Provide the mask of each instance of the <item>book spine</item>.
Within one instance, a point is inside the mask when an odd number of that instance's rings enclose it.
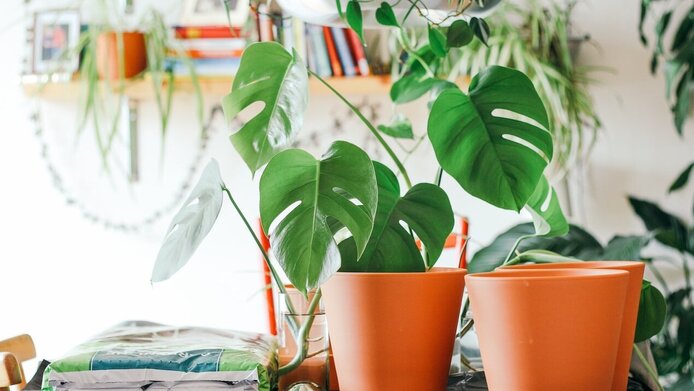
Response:
[[[330,65],[334,76],[339,77],[344,75],[339,59],[333,38],[329,27],[325,26],[323,28],[323,33],[330,61]]]
[[[268,8],[266,4],[259,4],[258,7],[258,20],[259,40],[262,42],[268,42],[273,41],[273,22],[268,13]]]
[[[301,20],[297,18],[293,18],[292,27],[293,36],[294,44],[294,48],[305,61],[309,60],[308,59],[308,50],[306,42],[306,30],[305,23]]]
[[[327,77],[332,75],[332,72],[326,44],[323,33],[322,28],[318,26],[310,25],[309,28],[309,32],[310,44],[312,45],[311,49],[314,56],[316,67],[316,71],[320,76]]]
[[[207,58],[212,59],[235,58],[240,58],[243,52],[243,49],[223,50],[215,50],[193,49],[189,49],[184,51],[187,56],[194,59],[205,59]],[[175,56],[177,53],[171,53]]]
[[[174,28],[174,34],[176,39],[193,39],[204,38],[213,39],[234,38],[238,38],[242,36],[241,29],[239,28],[232,28],[219,26],[199,27],[178,26]]]
[[[340,62],[343,70],[344,75],[349,77],[357,75],[357,73],[350,49],[347,40],[345,36],[345,29],[337,27],[332,27],[331,30],[332,35]]]
[[[371,74],[368,62],[366,58],[365,51],[363,46],[359,38],[355,32],[350,29],[346,29],[345,34],[350,45],[349,45],[356,63],[359,74],[363,76],[367,76]]]

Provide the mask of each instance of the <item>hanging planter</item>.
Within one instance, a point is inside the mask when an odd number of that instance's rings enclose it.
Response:
[[[137,75],[146,69],[147,65],[147,56],[145,42],[145,35],[140,32],[123,32],[108,31],[99,34],[97,38],[96,53],[97,69],[100,79],[117,80],[121,78],[131,78]]]

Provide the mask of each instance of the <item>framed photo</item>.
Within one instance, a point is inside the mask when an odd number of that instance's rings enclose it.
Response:
[[[181,19],[181,24],[185,26],[226,26],[231,20],[231,25],[241,27],[245,25],[249,16],[249,0],[184,0],[183,12]],[[229,13],[227,20],[227,11],[224,2],[228,3]]]
[[[80,33],[80,15],[78,10],[55,10],[51,11],[42,11],[35,14],[34,23],[33,48],[33,64],[32,69],[34,73],[47,73],[52,72],[70,73],[78,71],[79,61],[79,54],[69,55],[68,51],[78,45]]]

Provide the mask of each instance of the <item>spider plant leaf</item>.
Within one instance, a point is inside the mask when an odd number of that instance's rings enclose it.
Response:
[[[427,183],[420,183],[411,188],[404,196],[400,197],[400,188],[396,175],[382,163],[373,162],[378,186],[378,205],[374,227],[365,250],[360,258],[354,252],[354,241],[350,238],[340,244],[342,259],[341,271],[364,272],[420,272],[433,265],[441,254],[444,244],[454,225],[454,216],[447,194],[438,186]],[[414,239],[412,232],[421,240],[427,252],[428,258],[426,264]],[[407,228],[401,224],[407,224]]]
[[[357,254],[361,255],[366,247],[373,227],[378,193],[373,165],[367,154],[355,145],[337,140],[319,161],[303,150],[291,149],[279,153],[269,162],[260,179],[260,213],[263,226],[270,236],[271,248],[290,281],[297,289],[304,293],[321,285],[340,267],[340,255],[330,222],[333,218],[348,229],[355,241]]]
[[[166,280],[172,276],[186,264],[214,225],[222,206],[224,184],[221,178],[217,161],[213,159],[208,163],[196,185],[178,213],[174,216],[158,254],[151,277],[151,282],[160,282]]]
[[[549,125],[545,108],[530,80],[522,73],[513,69],[492,65],[474,77],[471,82],[468,96],[456,88],[448,88],[440,94],[432,106],[428,121],[428,135],[440,166],[458,182],[468,193],[498,207],[518,211],[524,207],[537,187],[543,172],[553,155],[552,138],[547,129]]]
[[[308,100],[308,79],[305,67],[296,53],[289,53],[280,44],[272,42],[262,42],[250,45],[244,51],[239,69],[234,79],[231,93],[224,98],[222,105],[227,121],[233,120],[244,110],[257,102],[262,102],[262,110],[242,126],[240,130],[230,136],[231,142],[253,174],[268,162],[271,158],[290,144],[303,125],[303,116]]]

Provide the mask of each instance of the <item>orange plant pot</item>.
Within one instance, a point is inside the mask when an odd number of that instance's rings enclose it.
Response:
[[[146,69],[147,63],[146,47],[144,34],[137,32],[106,32],[98,35],[97,39],[96,48],[97,71],[101,79],[118,80],[120,76],[118,41],[118,34],[122,35],[123,47],[123,61],[124,69],[123,78],[129,78],[134,77]]]
[[[640,299],[641,288],[645,266],[644,262],[622,261],[589,261],[587,262],[568,262],[545,264],[527,264],[504,267],[497,270],[523,270],[579,268],[623,270],[629,272],[629,279],[623,317],[613,381],[611,391],[623,391],[627,389],[629,370],[630,366]]]
[[[325,283],[322,288],[330,335],[341,391],[373,391],[396,390],[441,391],[446,388],[448,374],[463,293],[465,269],[435,268],[426,273],[338,273]]]
[[[629,278],[628,272],[618,270],[559,269],[551,270],[498,271],[468,275],[466,281],[479,340],[483,364],[490,391],[607,391],[611,389],[622,321],[622,317]]]

